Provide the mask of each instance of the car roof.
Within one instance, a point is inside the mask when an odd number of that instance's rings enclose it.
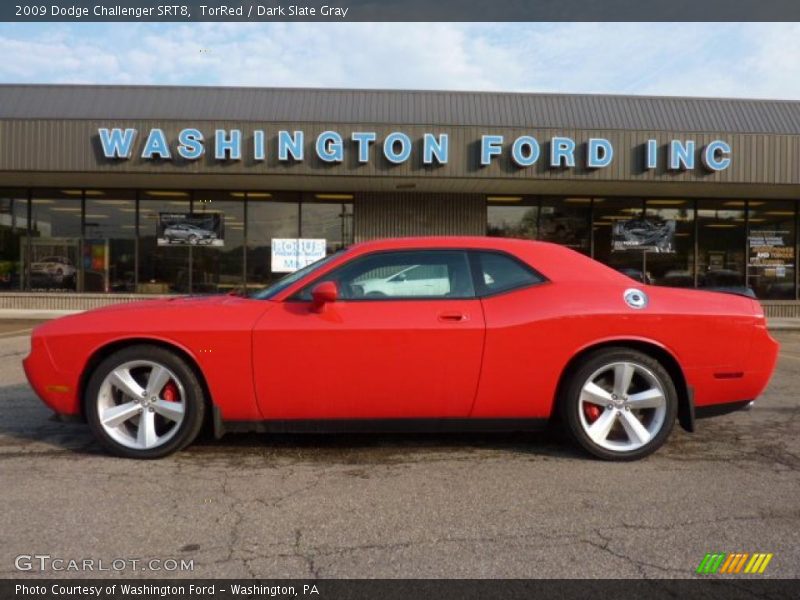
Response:
[[[508,250],[518,249],[522,247],[543,246],[550,246],[554,244],[544,242],[512,238],[503,238],[483,236],[414,236],[416,237],[386,238],[359,242],[350,247],[363,251],[423,248],[466,248]]]

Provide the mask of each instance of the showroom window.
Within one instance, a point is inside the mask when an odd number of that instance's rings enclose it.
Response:
[[[745,285],[746,202],[742,200],[699,200],[697,213],[698,257],[698,287],[740,287]],[[753,203],[755,207],[765,203]]]
[[[547,198],[542,200],[539,214],[538,239],[561,244],[585,254],[591,254],[591,198],[576,197],[572,198],[553,199]]]
[[[136,246],[136,206],[135,193],[131,191],[113,190],[85,190],[84,236],[81,255],[81,265],[83,272],[83,292],[104,292],[131,293],[135,292]]]
[[[330,254],[351,245],[353,241],[353,196],[349,194],[331,194],[319,193],[317,194],[304,194],[301,206],[301,238],[318,239],[326,239],[326,254]]]
[[[29,238],[22,247],[24,268],[28,277],[28,288],[34,291],[71,292],[82,290],[81,249],[82,215],[82,190],[36,190],[32,193]]]
[[[19,290],[24,288],[24,271],[22,265],[22,246],[26,239],[28,211],[27,191],[21,190],[0,190],[0,290],[4,291]]]
[[[192,293],[224,293],[242,289],[244,283],[243,263],[244,257],[245,225],[244,219],[245,205],[243,199],[233,196],[228,192],[199,191],[194,193],[192,216],[201,227],[216,234],[214,238],[196,239],[192,249]]]
[[[694,201],[687,199],[647,199],[645,217],[659,226],[669,225],[672,236],[668,249],[662,252],[648,252],[645,257],[645,268],[652,283],[672,287],[694,287],[695,273],[694,233],[695,227],[694,220],[695,216]],[[669,224],[674,223],[674,228]]]
[[[781,300],[794,299],[796,292],[795,266],[796,262],[796,226],[795,201],[749,201],[747,249],[748,284],[756,293],[759,298]]]
[[[168,226],[191,211],[191,197],[188,191],[162,190],[147,190],[139,193],[139,271],[137,293],[157,294],[180,293],[189,293],[191,286],[190,257],[193,247],[183,243],[179,237],[170,237]]]
[[[299,193],[274,194],[263,192],[247,192],[247,249],[246,264],[248,286],[263,287],[281,278],[286,274],[277,263],[273,264],[272,257],[272,239],[291,239],[300,237],[300,222]],[[279,270],[273,271],[273,267]]]
[[[595,198],[593,209],[593,250],[595,259],[638,281],[648,283],[652,281],[645,267],[645,250],[641,249],[637,243],[628,244],[628,237],[632,241],[637,241],[643,236],[639,233],[643,225],[644,205],[640,198]]]
[[[538,230],[539,201],[529,197],[517,196],[487,196],[487,235],[494,237],[506,237],[528,239],[536,239]]]

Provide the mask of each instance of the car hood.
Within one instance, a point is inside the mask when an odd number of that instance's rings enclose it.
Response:
[[[192,296],[142,300],[101,307],[55,319],[38,326],[34,332],[40,335],[64,335],[72,333],[102,332],[115,333],[155,333],[173,330],[186,330],[195,331],[213,324],[218,324],[226,319],[251,318],[270,308],[271,302],[251,299],[230,295],[211,295],[207,296]]]
[[[174,309],[184,309],[196,306],[203,306],[235,303],[241,301],[241,297],[226,294],[224,295],[185,296],[165,298],[136,300],[137,301],[119,303],[93,309],[81,314],[95,314],[115,312],[126,312],[142,310],[165,309],[169,310]]]

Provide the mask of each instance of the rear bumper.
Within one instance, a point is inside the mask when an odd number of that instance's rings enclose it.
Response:
[[[686,374],[690,384],[695,390],[695,403],[697,418],[722,414],[740,409],[762,394],[766,388],[774,372],[780,347],[779,343],[770,336],[765,326],[758,326],[753,333],[749,350],[743,363],[736,367],[706,367],[688,370]],[[732,405],[728,410],[717,405]]]

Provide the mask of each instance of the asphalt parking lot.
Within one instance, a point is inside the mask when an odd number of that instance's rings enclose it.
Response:
[[[74,576],[313,577],[690,577],[706,552],[774,552],[774,557],[763,577],[800,577],[800,333],[776,333],[783,345],[777,375],[754,409],[700,422],[692,436],[676,428],[668,445],[651,458],[633,464],[609,464],[585,458],[555,435],[229,436],[218,442],[203,441],[175,456],[152,463],[105,456],[84,425],[56,423],[27,386],[20,363],[27,350],[26,323],[0,326],[0,577]],[[192,559],[194,571],[20,572],[14,566],[16,556],[36,554],[83,561]]]

